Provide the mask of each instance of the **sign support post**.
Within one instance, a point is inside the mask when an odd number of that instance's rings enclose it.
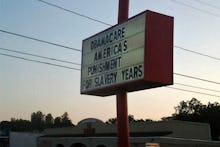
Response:
[[[127,105],[127,92],[125,91],[119,91],[116,96],[117,108],[117,121],[118,139],[118,147],[130,147],[129,130]],[[127,21],[128,17],[129,5],[129,0],[119,0],[118,20],[118,24],[120,24],[126,21]]]
[[[105,96],[116,95],[117,115],[117,125],[118,147],[130,147],[129,127],[127,101],[127,92],[147,89],[169,85],[173,85],[173,17],[167,16],[162,14],[147,10],[129,19],[128,20],[129,0],[119,0],[118,20],[118,24],[107,29],[88,38],[83,40],[82,51],[81,80],[81,94],[85,94],[99,96]]]
[[[127,93],[126,91],[122,91],[118,93],[117,93],[116,97],[117,101],[117,122],[118,138],[118,147],[130,147],[129,132],[128,118],[127,103]]]

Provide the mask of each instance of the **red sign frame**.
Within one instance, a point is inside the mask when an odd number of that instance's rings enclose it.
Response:
[[[173,17],[154,12],[147,10],[137,15],[137,16],[141,15],[145,13],[146,20],[145,25],[145,34],[144,57],[144,78],[140,80],[124,83],[97,89],[84,92],[81,89],[81,94],[93,95],[100,96],[104,96],[115,95],[119,91],[123,90],[129,92],[146,89],[159,87],[173,84],[173,35],[174,19]],[[129,20],[135,17],[130,18]],[[109,28],[110,29],[113,27]]]

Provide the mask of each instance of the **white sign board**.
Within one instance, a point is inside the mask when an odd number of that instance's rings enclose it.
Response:
[[[145,21],[146,17],[145,13],[144,13],[120,25],[115,26],[102,32],[95,35],[83,41],[82,50],[83,50],[82,55],[81,78],[81,93],[85,93],[88,91],[104,88],[110,86],[114,86],[119,84],[123,84],[129,82],[142,79],[144,78],[144,62],[145,28]]]

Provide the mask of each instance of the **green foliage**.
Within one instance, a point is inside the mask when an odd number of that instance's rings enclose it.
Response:
[[[35,131],[40,132],[47,128],[65,127],[74,126],[69,118],[68,113],[66,112],[62,115],[59,117],[53,118],[52,114],[48,113],[47,115],[44,114],[40,111],[36,111],[38,112],[33,112],[31,115],[31,121],[27,120],[19,119],[12,118],[11,121],[2,121],[0,124],[0,130],[8,130],[20,132],[30,132]]]
[[[18,132],[26,131],[30,131],[28,130],[32,129],[31,122],[27,120],[19,119],[12,118],[11,121],[11,127],[15,130],[20,131]]]
[[[209,123],[211,127],[211,131],[212,139],[214,140],[218,140],[218,138],[220,135],[220,104],[216,102],[212,103],[209,102],[207,105],[202,104],[202,103],[195,98],[190,99],[192,100],[186,101],[181,101],[177,107],[175,107],[176,112],[172,115],[173,116],[166,119],[170,120],[170,119],[177,120],[187,121],[200,122]],[[165,121],[166,118],[164,118]]]
[[[40,111],[35,112],[37,113],[33,112],[31,115],[31,122],[33,129],[33,130],[37,130],[42,131],[44,128],[45,119],[45,115]]]
[[[46,128],[52,128],[54,124],[54,119],[51,113],[48,113],[45,117],[45,124]]]
[[[220,135],[220,104],[216,102],[212,103],[209,102],[207,105],[202,104],[200,101],[195,98],[190,99],[192,100],[185,101],[181,101],[178,106],[175,107],[175,113],[168,117],[163,117],[162,120],[178,120],[187,121],[200,122],[209,123],[211,127],[211,132],[212,138],[213,140],[217,140]],[[0,128],[1,130],[22,131],[28,132],[35,131],[41,131],[47,128],[65,127],[74,126],[69,118],[68,114],[66,111],[63,115],[53,118],[52,114],[48,113],[47,115],[43,114],[40,110],[31,114],[31,121],[27,120],[19,119],[12,118],[11,121],[2,121],[0,124]],[[128,118],[129,123],[136,122],[147,122],[152,121],[154,120],[148,119],[135,119],[133,115],[129,115]],[[116,118],[111,118],[106,121],[106,124],[116,124],[117,120]]]
[[[57,116],[54,120],[54,126],[57,127],[66,127],[73,126],[73,125],[70,119],[69,118],[68,114],[66,111],[62,116],[58,117]]]
[[[70,120],[67,112],[65,112],[61,117],[61,121],[63,125],[63,127],[73,126],[72,125],[72,124],[71,120]]]
[[[128,121],[129,123],[142,122],[150,122],[154,121],[150,119],[144,119],[146,120],[142,119],[136,119],[135,120],[134,115],[129,114],[128,117]],[[104,123],[109,124],[116,124],[117,120],[117,118],[111,118],[109,119]]]
[[[62,124],[61,117],[56,117],[54,120],[54,126],[57,127],[62,127]]]
[[[116,120],[118,119],[115,118],[110,118],[104,123],[109,124],[116,124]]]

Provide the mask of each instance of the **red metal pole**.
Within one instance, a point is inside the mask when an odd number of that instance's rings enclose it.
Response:
[[[128,17],[129,7],[129,0],[119,0],[119,4],[118,17],[118,24],[122,23],[126,21],[127,21]]]
[[[118,147],[130,147],[129,130],[128,116],[127,101],[127,92],[125,91],[121,91],[116,94],[117,103],[117,121],[118,139]],[[118,19],[118,24],[120,24],[126,21],[127,21],[128,17],[129,7],[129,0],[119,0],[119,4]]]
[[[117,126],[118,128],[117,127],[118,133],[118,147],[130,147],[129,130],[128,116],[127,105],[127,92],[124,91],[117,93],[117,97],[116,95],[117,101]]]

